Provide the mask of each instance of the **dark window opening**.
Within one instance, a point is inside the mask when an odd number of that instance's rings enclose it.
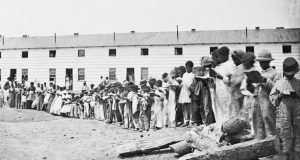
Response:
[[[83,68],[79,68],[78,71],[78,81],[86,80],[85,79],[85,69]]]
[[[210,47],[210,54],[213,54],[211,53],[219,48],[217,47]]]
[[[145,80],[146,79],[147,81],[148,77],[148,68],[146,67],[142,67],[141,70],[141,80]]]
[[[141,55],[144,56],[150,54],[147,52],[149,52],[148,48],[141,48]]]
[[[116,49],[109,49],[109,56],[116,56]]]
[[[254,46],[246,46],[246,52],[250,52],[254,53]]]
[[[22,78],[21,76],[22,80],[23,81],[28,81],[28,69],[22,69]]]
[[[56,50],[50,50],[49,53],[49,57],[56,57]]]
[[[181,52],[183,52],[182,48],[175,48],[175,55],[182,55],[183,53]]]
[[[49,81],[54,82],[56,81],[56,69],[49,69]]]
[[[0,58],[2,58],[2,53],[0,51]]]
[[[285,53],[291,53],[292,52],[291,49],[291,45],[283,45],[282,48],[282,52]]]
[[[85,57],[85,50],[78,50],[78,57]]]
[[[22,58],[28,58],[28,51],[22,51]]]
[[[109,68],[109,80],[116,80],[116,68]]]

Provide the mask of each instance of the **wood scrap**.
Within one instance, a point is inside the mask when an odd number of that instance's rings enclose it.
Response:
[[[202,151],[201,152],[195,151],[197,152],[187,154],[179,158],[179,160],[218,160],[222,159],[227,160],[249,160],[276,154],[279,153],[279,142],[278,138],[276,136],[272,137],[269,137],[265,139],[261,140],[257,140],[257,139],[229,146],[225,146],[218,148]]]
[[[228,134],[226,135],[231,135],[236,134],[243,130],[244,129],[248,128],[249,126],[248,122],[247,122],[244,120],[243,120],[236,118],[237,119],[232,119],[225,121],[222,125],[221,130],[222,132]]]
[[[193,149],[190,143],[189,143],[185,140],[180,142],[179,142],[172,145],[170,145],[170,148],[175,152],[181,156],[192,152],[193,150]]]
[[[225,141],[230,143],[231,144],[235,144],[251,140],[255,137],[254,136],[250,136],[251,134],[250,130],[245,130],[245,129],[236,134],[232,135],[226,135],[225,137]]]
[[[167,148],[171,145],[184,140],[184,136],[176,136],[172,137],[169,137],[161,139],[150,141],[144,141],[146,140],[141,141],[133,142],[122,145],[116,148],[117,152],[120,157],[128,157],[141,154],[148,154],[156,150]]]

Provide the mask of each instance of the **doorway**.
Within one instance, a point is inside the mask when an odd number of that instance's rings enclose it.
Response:
[[[127,68],[126,79],[127,81],[131,82],[135,82],[134,69],[135,68]]]
[[[10,69],[10,76],[14,78],[15,78],[17,73],[17,69]]]
[[[67,68],[66,71],[65,81],[65,85],[67,90],[73,90],[73,69],[71,68]]]

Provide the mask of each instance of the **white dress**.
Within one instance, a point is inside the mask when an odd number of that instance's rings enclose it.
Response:
[[[229,60],[215,67],[215,71],[223,76],[223,80],[217,78],[216,81],[216,97],[217,99],[216,104],[217,102],[216,106],[215,117],[217,123],[220,124],[225,121],[226,121],[228,117],[229,107],[231,103],[230,89],[227,85],[226,83],[228,80],[227,74],[232,74],[233,70],[234,72],[235,67],[234,63],[231,61]]]
[[[60,91],[58,94],[58,95],[53,102],[52,107],[51,105],[50,113],[59,115],[60,113],[60,112],[62,105],[62,96]]]
[[[72,96],[71,95],[67,95],[67,96],[61,98],[66,98],[67,99],[64,106],[61,108],[60,113],[60,114],[63,113],[70,113],[72,108],[72,106],[71,102]]]

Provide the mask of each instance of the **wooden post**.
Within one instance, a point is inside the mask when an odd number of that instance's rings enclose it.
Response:
[[[276,136],[274,137],[269,137],[265,139],[261,140],[257,140],[257,139],[229,146],[225,146],[200,152],[196,152],[188,154],[185,155],[179,158],[179,160],[218,160],[222,159],[231,160],[250,160],[277,154],[278,152],[279,154],[279,141],[277,137]]]

